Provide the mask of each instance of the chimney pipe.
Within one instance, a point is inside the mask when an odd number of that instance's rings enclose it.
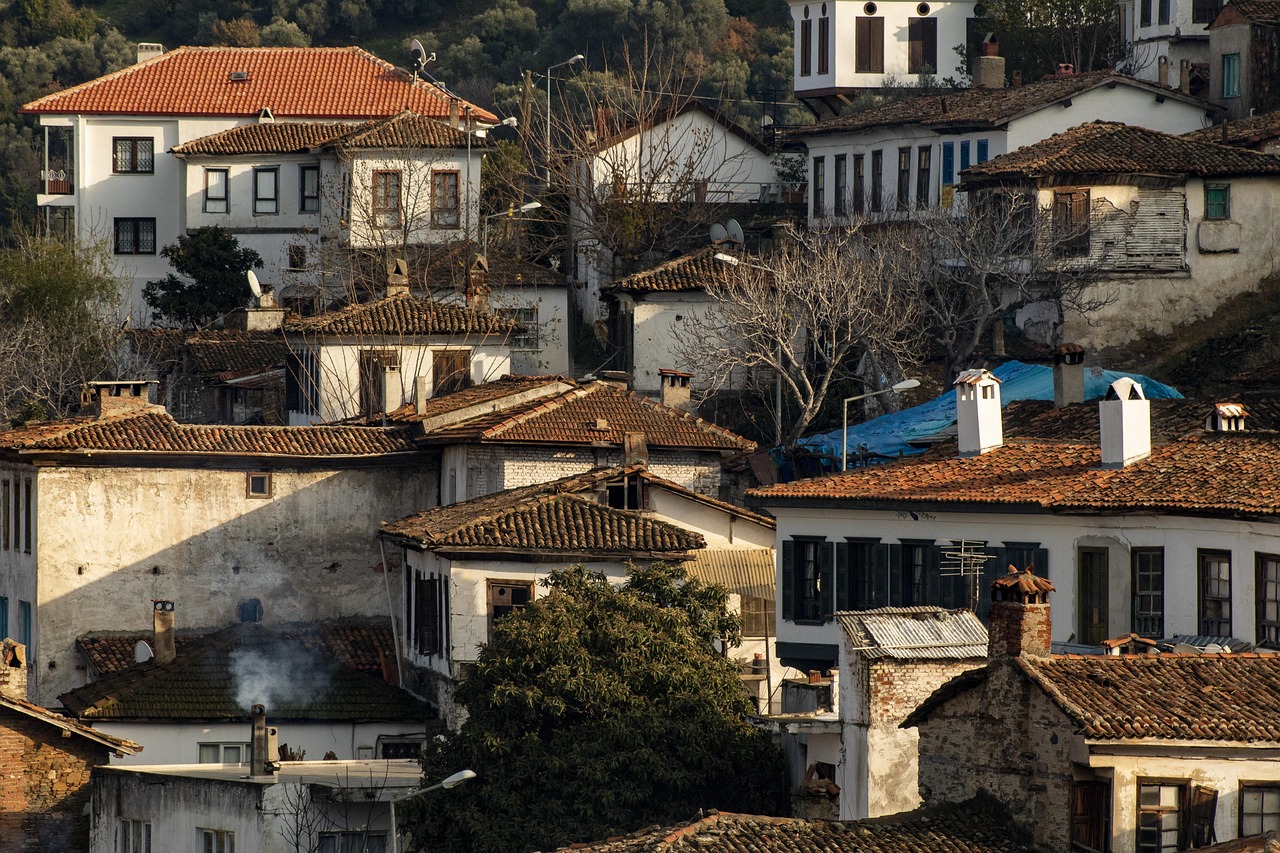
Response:
[[[419,415],[423,414],[425,404],[428,398],[428,378],[423,375],[415,375],[414,394],[414,399],[415,413]]]
[[[81,397],[81,405],[91,414],[99,418],[153,411],[164,411],[163,407],[150,402],[151,386],[158,386],[158,380],[121,380],[92,382],[83,390]]]
[[[1035,575],[1030,565],[1020,571],[1010,564],[1006,574],[993,582],[991,588],[992,604],[989,614],[989,658],[1032,656],[1047,657],[1051,655],[1051,618],[1048,595],[1055,587],[1046,579]]]
[[[1185,94],[1190,94],[1191,62],[1188,58],[1180,60],[1179,75],[1180,73],[1178,89]]]
[[[467,308],[484,313],[488,313],[490,288],[487,283],[489,268],[487,260],[483,255],[476,254],[469,269],[468,284],[466,295]]]
[[[1001,446],[1003,442],[1001,405],[999,388],[1001,381],[985,369],[970,369],[962,372],[955,381],[958,440],[960,456],[978,455]]]
[[[262,704],[254,704],[251,710],[252,730],[250,748],[250,778],[276,778],[279,770],[278,749],[278,728],[267,724],[265,708]]]
[[[386,262],[387,275],[386,298],[409,294],[409,281],[407,260],[396,258]]]
[[[1158,85],[1164,88],[1169,88],[1169,61],[1167,56],[1160,56],[1158,59],[1157,79]]]
[[[1149,456],[1151,451],[1150,404],[1143,393],[1141,386],[1126,376],[1113,382],[1099,406],[1102,466],[1110,468],[1120,468]]]
[[[1012,72],[1012,84],[1014,88],[1021,87],[1023,83],[1021,70],[1016,70]]]
[[[660,400],[661,404],[687,412],[692,413],[693,409],[691,399],[691,382],[693,374],[667,369],[660,369],[661,393]]]
[[[174,602],[169,600],[153,600],[153,649],[154,659],[157,665],[162,665],[170,663],[176,658],[176,647],[174,635],[174,625],[175,619]]]
[[[1075,343],[1064,343],[1054,348],[1054,360],[1053,375],[1055,407],[1060,408],[1084,402],[1084,374],[1083,363],[1085,352],[1083,347]]]

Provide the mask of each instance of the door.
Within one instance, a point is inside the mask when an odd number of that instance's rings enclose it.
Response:
[[[1109,637],[1108,614],[1108,553],[1107,549],[1081,548],[1078,553],[1079,578],[1078,593],[1078,625],[1077,636],[1079,643],[1096,644]]]
[[[1108,853],[1110,847],[1111,783],[1107,780],[1073,781],[1072,786],[1070,850],[1088,853]]]

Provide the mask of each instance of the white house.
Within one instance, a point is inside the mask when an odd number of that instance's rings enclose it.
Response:
[[[1068,315],[1061,334],[1090,347],[1119,346],[1143,334],[1168,334],[1177,325],[1208,316],[1227,299],[1254,291],[1280,268],[1280,157],[1118,123],[1096,122],[1071,129],[962,172],[962,189],[973,200],[990,190],[1034,193],[1038,208],[1050,219],[1052,250],[1063,266],[1082,265],[1094,280],[1091,294],[1109,303],[1086,316]]]
[[[1209,126],[1213,109],[1207,103],[1178,92],[1108,71],[1083,74],[1064,74],[1021,86],[912,95],[863,112],[826,119],[794,132],[809,147],[809,222],[840,221],[859,215],[888,215],[924,207],[955,207],[961,171],[1087,122],[1099,120],[1125,123],[1177,135]]]
[[[223,627],[256,601],[265,625],[345,616],[388,617],[388,594],[375,534],[382,519],[397,518],[432,504],[437,496],[436,466],[422,455],[405,427],[233,427],[178,424],[159,407],[147,404],[145,383],[104,384],[93,415],[0,431],[0,510],[7,522],[0,528],[0,618],[6,631],[24,642],[32,663],[29,688],[33,700],[47,703],[86,680],[75,644],[85,630],[133,631],[148,618],[151,599],[176,600],[190,627]]]
[[[1222,0],[1123,0],[1119,4],[1120,36],[1127,52],[1122,66],[1136,77],[1202,97],[1209,97],[1209,83],[1214,74],[1210,72],[1210,25],[1223,5]]]
[[[136,321],[147,317],[141,301],[141,286],[170,272],[168,262],[157,253],[193,226],[188,214],[207,197],[203,170],[194,172],[169,150],[202,137],[270,118],[277,122],[316,121],[357,122],[393,116],[407,109],[424,117],[472,127],[474,121],[494,122],[496,117],[358,48],[270,48],[184,47],[168,52],[150,53],[139,64],[24,105],[23,112],[38,116],[46,135],[44,176],[37,199],[40,216],[51,232],[111,242],[118,273],[134,282],[129,306]],[[293,227],[308,220],[310,178],[299,158],[280,156],[278,173],[263,172],[225,187],[226,217],[247,215],[256,228]],[[213,207],[219,207],[220,176],[213,176]]]
[[[937,452],[895,464],[753,490],[747,494],[778,520],[778,645],[781,661],[805,670],[829,668],[838,658],[839,630],[831,615],[837,610],[924,604],[987,607],[978,591],[1007,566],[1030,567],[1052,579],[1059,592],[1053,641],[1092,643],[1131,632],[1150,637],[1185,635],[1229,637],[1280,649],[1280,530],[1269,477],[1280,448],[1273,434],[1244,431],[1242,406],[1205,406],[1207,428],[1160,445],[1151,443],[1150,406],[1132,381],[1119,379],[1098,406],[1100,442],[1087,444],[1071,439],[1002,438],[998,380],[981,371],[961,384],[958,453]],[[1062,411],[1071,422],[1094,417],[1083,405]]]
[[[423,689],[430,687],[451,727],[460,721],[451,693],[463,667],[476,660],[497,619],[528,604],[539,594],[537,585],[553,571],[579,563],[620,583],[627,577],[629,563],[654,561],[685,562],[704,549],[741,555],[738,577],[705,564],[702,573],[710,582],[727,582],[740,599],[758,595],[771,554],[772,524],[768,519],[688,490],[649,473],[643,464],[631,464],[504,491],[420,512],[385,526],[380,534],[387,545],[403,549],[405,572],[404,657],[430,675]],[[751,642],[736,654],[769,653],[764,625]]]

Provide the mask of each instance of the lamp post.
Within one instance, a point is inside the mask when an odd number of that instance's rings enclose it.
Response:
[[[488,224],[489,220],[504,216],[510,218],[514,218],[517,213],[522,214],[542,207],[541,202],[533,201],[522,205],[517,208],[511,204],[507,210],[485,216],[483,221],[482,242],[482,252],[487,261],[487,250]]]
[[[890,387],[845,398],[842,402],[843,414],[841,472],[847,470],[847,443],[848,421],[848,405],[852,402],[893,392],[900,392],[918,387],[920,383],[919,379],[908,378]]]
[[[475,778],[477,774],[473,770],[464,769],[431,786],[394,797],[389,800],[390,814],[390,836],[391,844],[390,853],[399,853],[399,839],[396,815],[396,804],[440,789],[451,789],[471,779]]]
[[[586,59],[582,53],[576,55],[565,61],[551,66],[547,69],[546,86],[547,103],[546,109],[545,144],[544,156],[545,160],[544,167],[546,180],[549,185],[550,165],[551,139],[551,91],[552,71],[558,68],[568,66]]]
[[[781,446],[782,442],[782,375],[780,369],[775,369],[775,445]],[[767,266],[745,262],[735,256],[726,253],[718,252],[713,255],[714,260],[734,266],[744,266],[763,271],[776,276],[776,272]],[[781,344],[779,344],[777,361],[781,362]]]

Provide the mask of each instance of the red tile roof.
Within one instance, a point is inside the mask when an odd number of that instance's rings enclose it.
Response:
[[[113,752],[123,755],[134,755],[141,751],[144,747],[132,741],[112,736],[96,730],[78,721],[16,697],[0,694],[0,707],[6,708],[27,717],[55,727],[63,731],[66,736],[76,736],[96,742]]]
[[[1272,25],[1280,23],[1280,0],[1231,0],[1230,5],[1252,23],[1272,24]]]
[[[258,154],[303,153],[319,148],[356,149],[467,148],[467,134],[436,119],[419,116],[405,110],[390,118],[373,120],[356,124],[328,122],[269,122],[241,126],[198,138],[174,147],[171,152],[180,156],[203,155],[208,156]],[[488,146],[485,139],[473,139],[473,147],[479,150]]]
[[[627,432],[642,433],[648,446],[710,449],[741,452],[754,449],[755,444],[725,429],[607,383],[593,382],[550,398],[540,398],[500,412],[470,419],[458,424],[429,432],[425,439],[431,443],[452,443],[461,441],[574,444],[622,444]]]
[[[276,118],[374,118],[390,116],[407,109],[428,117],[447,118],[451,96],[357,47],[333,48],[279,48],[181,47],[157,57],[24,105],[23,112],[50,113],[244,117],[256,116],[263,108],[271,109]],[[496,122],[496,115],[462,101],[476,119]],[[247,72],[247,79],[232,80],[237,72]]]
[[[607,292],[629,292],[633,293],[697,291],[705,290],[709,281],[727,285],[737,269],[730,263],[716,260],[714,256],[722,251],[718,248],[708,247],[668,261],[650,269],[639,272],[607,285],[602,289]]]
[[[1253,148],[1280,137],[1280,109],[1266,113],[1231,121],[1226,121],[1216,125],[1184,134],[1185,138],[1200,142],[1224,144],[1248,148]]]
[[[1191,435],[1154,448],[1150,456],[1120,469],[1102,468],[1098,445],[1013,441],[981,455],[961,458],[934,453],[892,464],[752,490],[747,494],[764,506],[833,501],[843,503],[953,505],[954,510],[975,505],[1009,505],[1055,512],[1122,512],[1145,511],[1245,518],[1280,515],[1280,434],[1249,432]]]
[[[428,255],[421,256],[411,263],[413,280],[432,290],[451,288],[464,292],[470,281],[470,267],[477,254],[477,246],[468,242],[460,242],[446,248],[444,252],[433,251]],[[520,258],[513,258],[496,252],[487,259],[488,267],[487,284],[494,291],[516,287],[565,287],[566,281],[564,274]],[[494,232],[490,237],[496,239],[497,224],[490,224]]]
[[[517,406],[527,398],[551,396],[578,386],[575,381],[559,375],[541,376],[527,376],[508,374],[496,380],[475,385],[426,400],[419,411],[415,403],[407,403],[385,415],[386,422],[399,423],[431,421],[457,414],[459,420],[503,410]],[[359,418],[360,422],[382,423],[384,416],[380,415],[374,418]],[[474,407],[475,412],[467,412]]]
[[[0,431],[0,450],[24,454],[85,451],[108,452],[138,452],[205,455],[210,453],[245,456],[318,457],[363,457],[416,451],[416,446],[408,431],[402,427],[385,428],[345,426],[278,427],[256,426],[225,426],[180,424],[165,412],[155,409],[146,412],[98,418],[89,417],[37,424]]]
[[[388,335],[392,336],[483,335],[500,335],[509,333],[517,327],[515,323],[496,314],[428,301],[406,293],[367,303],[356,304],[328,313],[312,317],[291,317],[285,324],[286,331],[314,335]]]
[[[1199,141],[1124,124],[1099,121],[1079,126],[962,171],[963,181],[976,179],[1041,178],[1060,175],[1090,175],[1152,173],[1169,173],[1177,175],[1224,176],[1280,173],[1280,158],[1231,146]]]

